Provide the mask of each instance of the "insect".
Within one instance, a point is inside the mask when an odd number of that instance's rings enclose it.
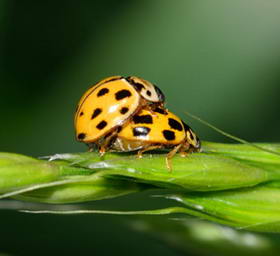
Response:
[[[153,108],[156,106],[163,106],[165,98],[164,95],[158,87],[147,81],[138,77],[132,76],[125,78],[121,76],[114,76],[105,79],[99,82],[86,91],[80,100],[75,115],[75,121],[74,119],[77,140],[88,144],[91,148],[96,145],[97,140],[100,146],[99,151],[101,155],[105,153],[109,139],[116,134],[118,129],[128,121],[136,113],[145,105],[149,108]]]
[[[171,170],[171,159],[178,151],[182,156],[186,156],[188,152],[196,152],[200,151],[200,141],[191,128],[175,115],[166,109],[157,107],[153,110],[149,109],[143,109],[133,117],[131,121],[119,131],[118,136],[111,140],[110,147],[112,151],[121,151],[126,152],[138,150],[138,157],[142,157],[142,154],[146,151],[157,149],[172,149],[166,156],[166,163],[169,170]]]

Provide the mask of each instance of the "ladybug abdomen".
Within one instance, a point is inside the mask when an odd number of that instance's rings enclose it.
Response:
[[[116,139],[111,147],[112,150],[111,151],[123,152],[127,152],[139,150],[143,149],[147,144],[146,142],[142,141],[133,140],[133,141],[118,137]],[[149,142],[148,144],[150,144]]]

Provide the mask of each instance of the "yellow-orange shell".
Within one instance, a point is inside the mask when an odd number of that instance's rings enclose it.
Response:
[[[155,143],[156,144],[161,144],[176,145],[182,143],[186,138],[186,133],[185,126],[181,120],[181,119],[171,112],[165,109],[159,108],[154,109],[156,110],[143,109],[135,115],[133,117],[131,121],[123,127],[123,128],[118,134],[119,140],[138,141],[149,142],[149,144]]]
[[[76,138],[80,141],[87,143],[94,142],[110,132],[114,128],[121,125],[136,112],[140,104],[141,97],[132,84],[131,84],[124,78],[119,76],[115,76],[103,80],[87,90],[80,100],[75,116],[75,124]]]

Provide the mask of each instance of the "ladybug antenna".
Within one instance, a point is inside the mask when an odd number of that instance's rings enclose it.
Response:
[[[262,147],[250,142],[245,140],[241,138],[239,138],[224,131],[211,124],[195,115],[188,112],[185,112],[185,114],[196,120],[205,125],[209,127],[219,133],[233,140],[240,142],[240,143],[249,145],[263,151],[265,151],[269,153],[274,154],[278,156],[280,156],[280,153],[276,151],[272,150]]]

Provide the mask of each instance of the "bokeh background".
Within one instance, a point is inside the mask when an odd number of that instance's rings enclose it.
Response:
[[[118,1],[108,0],[100,1],[26,1],[0,0],[0,73],[1,101],[0,150],[38,156],[48,155],[58,153],[83,151],[87,148],[74,140],[73,115],[77,103],[81,95],[88,87],[104,77],[115,75],[137,75],[158,85],[164,92],[167,98],[167,107],[191,125],[202,140],[229,142],[226,138],[184,115],[184,110],[193,113],[226,131],[253,142],[279,142],[280,53],[280,2],[276,0],[242,0],[228,1],[220,0],[204,1],[188,0],[170,1],[166,0]],[[124,218],[108,216],[31,216],[3,210],[0,212],[1,232],[0,252],[16,255],[60,254],[125,255],[143,255],[143,250],[150,254],[169,255],[181,255],[160,241],[154,240],[143,234],[134,232],[122,224]],[[136,195],[122,200],[106,202],[107,206],[132,205],[141,207],[141,202]]]

